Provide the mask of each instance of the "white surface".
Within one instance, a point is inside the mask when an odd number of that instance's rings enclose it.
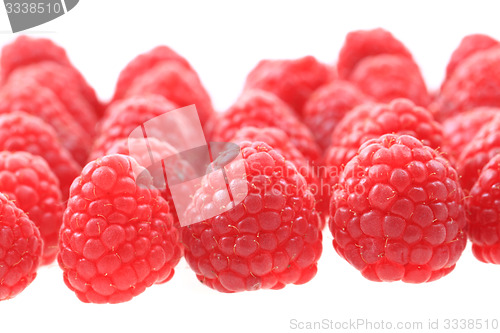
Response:
[[[325,1],[241,2],[201,1],[197,3],[186,1],[112,1],[82,0],[75,9],[58,19],[27,31],[32,35],[49,37],[64,46],[73,61],[103,98],[111,97],[118,73],[132,57],[159,44],[169,45],[189,60],[199,73],[218,109],[227,108],[238,95],[248,71],[262,58],[291,58],[311,54],[326,62],[334,63],[347,31],[384,26],[408,46],[419,63],[430,88],[438,88],[451,52],[465,34],[481,32],[500,39],[498,16],[500,6],[494,2],[477,1],[466,3],[438,1],[365,2],[345,1],[338,5]],[[498,308],[500,267],[480,263],[472,257],[469,245],[455,271],[439,281],[421,285],[397,283],[375,283],[367,281],[353,268],[334,253],[329,232],[325,231],[324,254],[319,263],[319,272],[311,282],[302,286],[289,286],[279,291],[263,291],[234,294],[222,294],[209,289],[199,283],[184,261],[178,265],[174,278],[167,284],[152,287],[131,302],[117,305],[92,305],[80,303],[63,283],[61,271],[56,264],[41,269],[35,282],[15,299],[0,303],[0,332],[213,332],[291,332],[290,320],[309,321],[334,320],[340,322],[365,318],[372,321],[422,321],[426,332],[429,319],[439,319],[442,332],[445,319],[500,319]],[[0,45],[16,37],[10,33],[4,8],[0,6]]]

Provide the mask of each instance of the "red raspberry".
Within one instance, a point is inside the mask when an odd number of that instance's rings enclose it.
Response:
[[[90,158],[91,160],[104,155],[117,140],[128,138],[132,131],[137,127],[149,120],[170,111],[177,109],[177,106],[161,96],[155,95],[148,95],[146,96],[137,96],[114,102],[108,108],[104,116],[99,130],[99,134],[94,144]]]
[[[185,245],[185,258],[201,282],[212,288],[222,292],[235,292],[262,289],[279,289],[290,283],[303,284],[312,279],[317,272],[317,263],[322,251],[322,235],[318,227],[320,219],[314,209],[314,199],[306,184],[305,180],[291,163],[286,161],[284,157],[263,142],[241,142],[243,160],[248,178],[240,180],[249,188],[248,197],[228,211],[218,214],[220,208],[218,190],[208,175],[195,195],[186,216],[203,217],[208,207],[205,203],[207,199],[213,201],[210,213],[216,216],[199,223],[195,223],[181,229],[182,240]],[[236,183],[230,186],[241,186]]]
[[[454,159],[458,158],[465,147],[474,137],[483,126],[493,120],[496,115],[500,115],[500,109],[485,107],[479,107],[467,112],[460,113],[443,121],[443,132],[444,138],[443,151],[450,155]]]
[[[0,114],[9,113],[16,111],[23,111],[35,116],[39,117],[52,126],[57,133],[60,141],[78,163],[83,164],[86,160],[90,149],[91,143],[90,138],[68,113],[55,94],[49,89],[34,83],[34,81],[26,80],[22,82],[12,82],[2,87],[0,91]]]
[[[310,166],[308,161],[290,141],[288,135],[283,131],[277,128],[271,127],[258,128],[254,127],[244,127],[237,131],[231,141],[238,142],[247,141],[254,142],[258,141],[266,143],[287,160],[293,163],[301,175],[305,178],[310,190],[315,195],[315,209],[320,214],[321,220],[320,230],[322,230],[325,224],[325,220],[328,213],[328,198],[323,196],[322,185],[318,177],[315,173],[314,168]]]
[[[469,191],[477,180],[482,169],[494,156],[500,153],[500,117],[496,117],[489,123],[484,125],[469,143],[465,147],[461,153],[457,162],[457,170],[461,178],[460,180],[463,188]]]
[[[149,72],[152,68],[161,63],[174,61],[184,66],[186,69],[193,70],[187,60],[168,47],[166,46],[159,46],[145,53],[141,54],[128,63],[124,69],[120,73],[116,86],[113,100],[116,100],[124,98],[128,90],[133,84],[136,79]]]
[[[332,198],[329,226],[334,238],[333,244],[337,252],[368,279],[374,281],[401,281],[415,283],[429,282],[438,279],[452,271],[466,245],[464,197],[456,172],[446,159],[441,157],[431,148],[412,136],[404,135],[400,136],[389,134],[376,139],[370,140],[361,146],[357,154],[346,166],[342,174],[340,183]]]
[[[0,192],[4,194],[7,198],[15,203],[17,207],[24,211],[39,229],[44,244],[41,260],[41,264],[49,264],[56,258],[58,234],[62,219],[63,207],[61,199],[61,193],[59,187],[59,183],[56,177],[52,172],[44,159],[26,152],[10,152],[4,151],[0,153]]]
[[[168,205],[153,186],[149,177],[141,177],[141,183],[136,182],[135,172],[141,172],[141,168],[134,159],[123,155],[109,155],[88,164],[72,185],[68,205],[64,213],[61,231],[58,260],[63,271],[66,285],[73,290],[81,301],[95,303],[115,303],[124,302],[140,294],[148,287],[155,283],[167,282],[174,275],[174,268],[180,259],[182,253],[177,230],[173,227]]]
[[[350,79],[355,84],[366,94],[374,97],[377,101],[387,103],[397,98],[406,98],[411,100],[416,104],[422,106],[428,106],[430,99],[424,80],[418,67],[412,59],[396,55],[377,55],[379,56],[367,57],[358,63],[356,68],[351,72]]]
[[[192,70],[177,62],[170,62],[168,63],[160,63],[152,69],[146,74],[136,79],[128,91],[126,96],[138,96],[146,94],[155,94],[160,95],[182,107],[195,104],[202,126],[214,112],[210,97],[201,82],[197,74]]]
[[[55,62],[65,67],[72,72],[82,94],[93,109],[100,113],[102,107],[93,88],[88,84],[80,72],[73,66],[69,60],[65,50],[48,39],[42,38],[37,39],[25,36],[21,36],[11,43],[3,47],[1,61],[1,81],[6,82],[8,78],[15,69],[40,62],[48,61]]]
[[[61,145],[53,128],[37,117],[21,112],[12,112],[12,113],[0,115],[0,150],[15,151],[25,151],[43,157],[59,180],[61,192],[63,200],[67,199],[72,181],[79,175],[81,167],[74,160],[68,151]]]
[[[291,107],[298,115],[302,115],[303,106],[311,94],[318,88],[327,82],[331,75],[331,70],[325,65],[321,63],[311,56],[308,56],[297,59],[291,60],[263,60],[248,74],[245,85],[245,90],[260,89],[274,94]]]
[[[472,55],[476,53],[499,45],[499,42],[489,36],[481,34],[473,34],[467,36],[462,39],[459,45],[452,54],[449,62],[446,69],[446,76],[445,80],[451,77],[452,74],[457,67],[459,65],[466,59]]]
[[[364,58],[384,54],[388,54],[397,55],[412,60],[412,56],[408,49],[388,31],[379,28],[371,30],[360,30],[351,32],[347,35],[343,46],[339,54],[337,66],[338,74],[341,79],[349,79],[356,67]]]
[[[9,77],[8,82],[21,82],[24,80],[31,79],[35,80],[37,84],[50,89],[57,97],[78,124],[89,133],[94,134],[97,119],[96,112],[80,92],[74,73],[63,66],[54,62],[40,62],[35,64],[22,67],[14,71]]]
[[[438,115],[440,119],[445,119],[458,113],[469,110],[475,107],[483,106],[500,107],[500,94],[497,93],[500,89],[500,47],[494,47],[489,49],[478,52],[471,55],[460,63],[453,72],[451,76],[444,82],[441,88],[441,94],[436,102],[438,111]]]
[[[8,200],[4,195],[0,193],[0,235],[0,301],[9,299],[14,297],[21,292],[33,281],[36,276],[42,252],[43,243],[38,229],[35,225],[22,210],[16,207],[14,203]]]
[[[363,94],[358,88],[346,81],[337,80],[316,90],[311,96],[304,107],[303,119],[305,124],[310,128],[315,137],[317,142],[324,151],[329,145],[331,140],[331,136],[334,129],[347,112],[351,110],[355,107],[370,100],[370,98]]]
[[[282,129],[288,136],[292,144],[310,161],[316,161],[320,155],[320,151],[309,129],[294,116],[293,112],[287,105],[274,95],[260,90],[250,90],[241,95],[234,105],[225,112],[220,114],[215,114],[205,128],[209,137],[213,141],[230,141],[238,130],[247,126],[251,126],[260,128],[265,127],[274,127]]]
[[[470,213],[468,235],[472,243],[472,249],[473,253],[478,260],[488,263],[500,264],[500,223],[498,202],[500,198],[500,155],[495,155],[486,165],[482,170],[467,199],[467,208]]]

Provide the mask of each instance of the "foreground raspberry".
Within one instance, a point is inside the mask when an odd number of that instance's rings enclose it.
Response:
[[[322,235],[318,228],[319,218],[314,209],[314,198],[307,188],[306,182],[291,163],[265,143],[259,142],[241,143],[243,160],[247,173],[247,178],[239,181],[248,184],[249,192],[245,200],[230,210],[207,220],[184,227],[181,232],[186,249],[185,258],[201,282],[212,288],[222,292],[235,292],[262,289],[279,289],[288,284],[303,284],[312,279],[317,272],[317,263],[322,251]],[[204,216],[205,210],[220,211],[220,196],[217,188],[212,188],[210,176],[207,176],[202,185],[193,198],[193,203],[187,211],[187,216]],[[241,186],[236,182],[232,182],[229,186]],[[207,200],[213,204],[206,205]]]
[[[500,155],[496,155],[490,161],[482,170],[467,199],[467,206],[469,214],[469,229],[468,233],[469,237],[472,242],[472,251],[476,258],[483,262],[489,263],[500,264],[500,211],[497,203],[500,199]]]
[[[368,279],[375,281],[395,281],[399,280],[412,283],[421,283],[436,280],[452,271],[466,244],[466,237],[464,231],[466,224],[463,193],[459,184],[456,171],[432,149],[413,137],[405,135],[385,135],[377,139],[368,141],[359,150],[357,154],[346,166],[342,174],[340,183],[332,198],[329,226],[334,238],[333,244],[337,252]]]
[[[25,151],[43,157],[48,164],[51,170],[58,178],[63,200],[68,198],[69,191],[72,181],[79,175],[81,167],[74,160],[70,154],[60,143],[55,132],[52,127],[39,118],[22,112],[14,112],[6,114],[0,115],[0,150],[13,151]]]
[[[18,208],[2,194],[0,194],[0,301],[9,299],[14,297],[21,292],[33,281],[36,276],[42,252],[43,243],[38,230],[35,225],[22,210]]]
[[[172,224],[172,218],[167,203],[152,185],[151,179],[142,174],[142,183],[137,183],[133,172],[140,172],[141,168],[134,159],[123,155],[109,155],[89,163],[83,170],[82,175],[75,180],[71,189],[69,202],[63,218],[63,225],[61,229],[58,262],[64,272],[64,279],[67,286],[74,291],[81,301],[95,303],[114,303],[125,302],[138,295],[151,285],[168,281],[174,275],[174,268],[180,259],[182,250],[178,239],[178,233]]]
[[[339,54],[337,66],[338,74],[341,79],[349,79],[359,62],[365,58],[385,54],[397,55],[411,60],[413,59],[411,54],[407,48],[389,32],[383,29],[379,29],[354,31],[347,34],[344,44]]]
[[[493,120],[495,116],[500,115],[500,108],[479,107],[467,112],[460,113],[443,121],[443,132],[444,138],[443,151],[445,152],[454,159],[458,158],[461,153],[483,126]]]
[[[353,85],[346,81],[337,80],[320,88],[314,92],[308,100],[304,107],[303,117],[304,123],[308,126],[315,137],[317,142],[322,149],[326,149],[330,144],[332,132],[346,113],[355,107],[371,100],[371,98],[365,95]]]
[[[0,152],[0,193],[2,193],[18,207],[28,215],[38,228],[43,241],[43,249],[41,261],[43,265],[49,264],[56,258],[58,235],[59,229],[62,222],[63,205],[61,199],[61,193],[59,187],[59,183],[56,177],[52,172],[44,159],[26,152],[5,152]]]
[[[295,117],[292,110],[278,98],[272,94],[258,90],[250,90],[242,94],[232,107],[223,113],[214,115],[207,124],[206,129],[209,138],[213,141],[230,141],[238,130],[246,126],[251,126],[260,128],[265,127],[275,127],[283,130],[288,136],[292,144],[310,161],[316,161],[320,155],[320,151],[309,129]]]
[[[245,90],[258,89],[270,92],[274,94],[290,106],[299,115],[301,115],[304,104],[312,93],[323,84],[327,83],[331,75],[331,70],[325,65],[321,63],[311,56],[307,56],[302,58],[291,60],[262,60],[248,75],[245,85]]]

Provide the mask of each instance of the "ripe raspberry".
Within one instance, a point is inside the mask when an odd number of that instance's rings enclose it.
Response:
[[[26,213],[39,229],[43,242],[43,250],[41,260],[41,264],[45,265],[50,263],[56,258],[58,234],[62,219],[63,207],[61,199],[61,193],[59,187],[59,182],[44,159],[26,152],[10,152],[4,151],[0,153],[0,193],[2,193],[18,207]]]
[[[467,198],[467,208],[470,213],[468,234],[469,238],[472,242],[472,249],[473,253],[477,259],[483,262],[488,263],[500,264],[500,229],[499,208],[497,204],[500,197],[500,155],[496,155],[490,160],[482,170],[477,181],[472,188],[470,194]]]
[[[500,117],[496,117],[489,123],[484,125],[469,143],[465,147],[461,153],[457,162],[457,171],[461,177],[460,181],[464,190],[470,190],[477,180],[482,169],[494,156],[500,153]]]
[[[192,70],[187,68],[178,62],[170,62],[168,63],[160,63],[152,69],[146,74],[136,79],[133,84],[127,92],[126,96],[140,96],[146,94],[155,94],[160,95],[182,107],[195,104],[202,126],[214,112],[210,97],[201,82],[197,74]]]
[[[379,55],[372,57],[367,57],[360,61],[350,75],[350,80],[354,83],[365,93],[373,97],[380,102],[388,103],[394,99],[399,98],[406,98],[411,100],[416,104],[422,106],[428,106],[430,99],[424,80],[418,67],[415,62],[411,59],[397,55]]]
[[[332,198],[329,226],[334,237],[333,244],[337,252],[368,279],[374,281],[401,281],[413,283],[421,283],[436,280],[452,271],[466,245],[464,196],[458,181],[457,173],[444,158],[440,157],[433,149],[424,145],[416,138],[406,135],[399,136],[390,134],[371,140],[362,145],[357,154],[346,166],[342,174],[340,183]]]
[[[209,213],[216,216],[201,223],[195,223],[181,229],[182,240],[185,245],[185,258],[201,282],[214,289],[223,292],[235,292],[262,289],[279,289],[290,283],[303,284],[312,279],[317,271],[317,263],[322,251],[322,235],[318,227],[320,219],[314,209],[314,197],[307,188],[305,180],[291,163],[286,161],[284,157],[263,142],[241,142],[243,160],[248,178],[240,180],[241,184],[231,182],[230,186],[248,185],[248,195],[243,201],[224,213],[216,214],[221,211],[219,190],[208,175],[195,195],[192,204],[186,213],[188,218],[193,216],[202,218],[207,208],[212,208]],[[206,205],[206,200],[210,200],[214,204]]]
[[[65,67],[72,72],[82,94],[95,111],[99,111],[102,107],[93,88],[88,84],[80,72],[73,66],[69,60],[65,50],[48,39],[42,38],[37,39],[25,36],[21,36],[11,43],[3,47],[1,60],[1,81],[6,82],[8,78],[15,69],[40,62],[48,61],[55,62]]]
[[[138,295],[154,283],[162,283],[167,281],[174,275],[174,268],[180,259],[182,253],[177,230],[173,227],[168,205],[153,186],[149,177],[142,177],[142,183],[136,182],[135,175],[141,168],[134,159],[123,155],[109,155],[88,164],[72,185],[69,202],[63,217],[60,239],[58,261],[64,272],[64,279],[67,286],[74,291],[81,301],[95,303],[114,303],[125,302]]]
[[[459,65],[466,59],[472,55],[476,53],[499,45],[499,42],[489,36],[481,34],[474,34],[466,36],[462,39],[459,45],[452,55],[446,69],[446,76],[445,80],[451,77],[452,74],[458,65]]]
[[[175,61],[187,68],[185,69],[193,70],[187,60],[168,47],[166,46],[159,46],[147,52],[139,55],[126,65],[126,66],[120,73],[116,86],[113,100],[116,100],[124,98],[128,90],[133,84],[136,79],[149,72],[152,68],[161,63]]]
[[[464,150],[465,146],[469,143],[483,126],[493,120],[495,116],[500,115],[500,108],[479,107],[467,112],[460,113],[443,121],[443,132],[444,138],[443,151],[453,158],[454,160],[459,157],[460,153]]]
[[[74,160],[68,151],[61,145],[53,128],[39,118],[22,112],[14,112],[0,115],[0,150],[13,151],[25,151],[43,157],[59,180],[60,187],[63,201],[67,199],[72,181],[79,175],[81,167]]]
[[[0,193],[0,301],[9,299],[14,297],[21,292],[33,281],[36,276],[42,252],[43,243],[38,229],[35,225],[22,210],[16,207],[14,203],[8,200],[4,195]]]
[[[265,127],[274,127],[282,129],[288,136],[292,144],[310,161],[316,161],[320,155],[320,151],[309,129],[295,117],[292,110],[276,96],[261,90],[250,90],[241,95],[233,106],[223,113],[214,115],[205,128],[208,136],[213,141],[230,141],[238,130],[246,126],[251,126],[260,128]]]
[[[245,90],[250,90],[257,89],[266,91],[274,94],[291,107],[298,115],[302,114],[304,104],[312,93],[318,88],[327,82],[331,75],[331,71],[326,65],[321,63],[312,56],[308,56],[297,59],[291,60],[261,60],[254,69],[248,74],[245,85]]]
[[[90,138],[68,113],[55,94],[49,89],[34,83],[34,81],[26,80],[22,82],[13,82],[2,87],[0,91],[0,114],[10,113],[14,111],[23,111],[29,114],[39,117],[52,126],[57,133],[60,141],[78,163],[83,164],[86,160],[91,144]]]
[[[353,108],[370,100],[370,97],[366,96],[353,85],[346,81],[337,80],[316,90],[311,96],[305,105],[303,116],[304,123],[308,126],[315,137],[317,142],[324,151],[330,144],[332,132],[340,121],[348,111],[352,110]]]
[[[326,217],[328,213],[328,198],[323,196],[322,188],[322,184],[317,176],[313,167],[309,164],[307,159],[300,152],[289,140],[288,135],[283,131],[277,128],[271,127],[258,128],[254,127],[244,127],[237,131],[231,141],[239,143],[246,141],[254,142],[259,141],[267,144],[286,159],[294,164],[299,172],[305,179],[311,192],[315,197],[315,208],[320,216],[320,230],[322,230],[325,224]]]
[[[460,63],[453,72],[451,76],[444,82],[441,88],[441,93],[436,102],[437,106],[439,119],[443,120],[458,113],[469,110],[475,107],[483,106],[500,107],[500,94],[497,93],[500,89],[500,47],[495,47],[478,52],[471,55]]]
[[[95,142],[90,157],[91,160],[105,155],[113,144],[118,140],[128,138],[132,131],[137,127],[149,120],[170,111],[177,109],[177,106],[159,95],[147,95],[145,96],[138,96],[132,97],[112,103],[108,108],[104,116]]]
[[[364,58],[384,54],[397,55],[412,60],[412,56],[408,49],[388,31],[380,28],[371,30],[360,30],[351,32],[347,35],[343,46],[339,54],[337,66],[339,77],[348,81],[356,67]]]
[[[94,134],[97,118],[96,113],[88,102],[81,93],[78,86],[78,82],[73,72],[63,66],[53,62],[40,62],[35,64],[25,66],[15,70],[9,77],[8,82],[21,82],[24,80],[31,79],[35,80],[37,84],[50,89],[57,97],[78,124],[89,133]]]

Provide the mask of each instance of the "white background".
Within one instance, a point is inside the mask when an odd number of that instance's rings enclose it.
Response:
[[[385,27],[407,45],[420,65],[430,88],[435,89],[441,82],[449,56],[462,37],[470,33],[486,33],[500,40],[499,5],[494,2],[472,1],[468,3],[437,1],[400,2],[377,1],[363,2],[347,1],[336,4],[332,1],[264,1],[202,1],[198,2],[149,0],[123,1],[82,0],[73,10],[60,18],[25,32],[32,35],[50,37],[65,47],[71,59],[105,100],[111,96],[120,70],[136,55],[160,44],[166,44],[187,58],[195,68],[209,91],[218,110],[226,109],[238,96],[246,75],[259,60],[265,58],[293,58],[310,54],[327,63],[334,63],[346,33],[352,30]],[[165,285],[154,286],[128,303],[116,305],[95,305],[81,303],[63,283],[61,270],[56,264],[40,269],[38,277],[25,291],[14,299],[0,303],[0,332],[285,332],[292,331],[289,320],[308,321],[346,321],[364,318],[373,321],[423,321],[424,332],[429,319],[439,319],[442,329],[446,318],[500,320],[500,267],[483,264],[474,259],[468,246],[455,271],[437,282],[419,285],[399,283],[376,283],[365,280],[358,272],[334,253],[331,235],[327,229],[324,234],[324,253],[319,262],[318,275],[304,286],[289,286],[279,291],[262,291],[233,294],[221,294],[200,284],[183,260],[178,266],[174,278]],[[3,5],[0,9],[0,46],[15,38],[10,29]]]

